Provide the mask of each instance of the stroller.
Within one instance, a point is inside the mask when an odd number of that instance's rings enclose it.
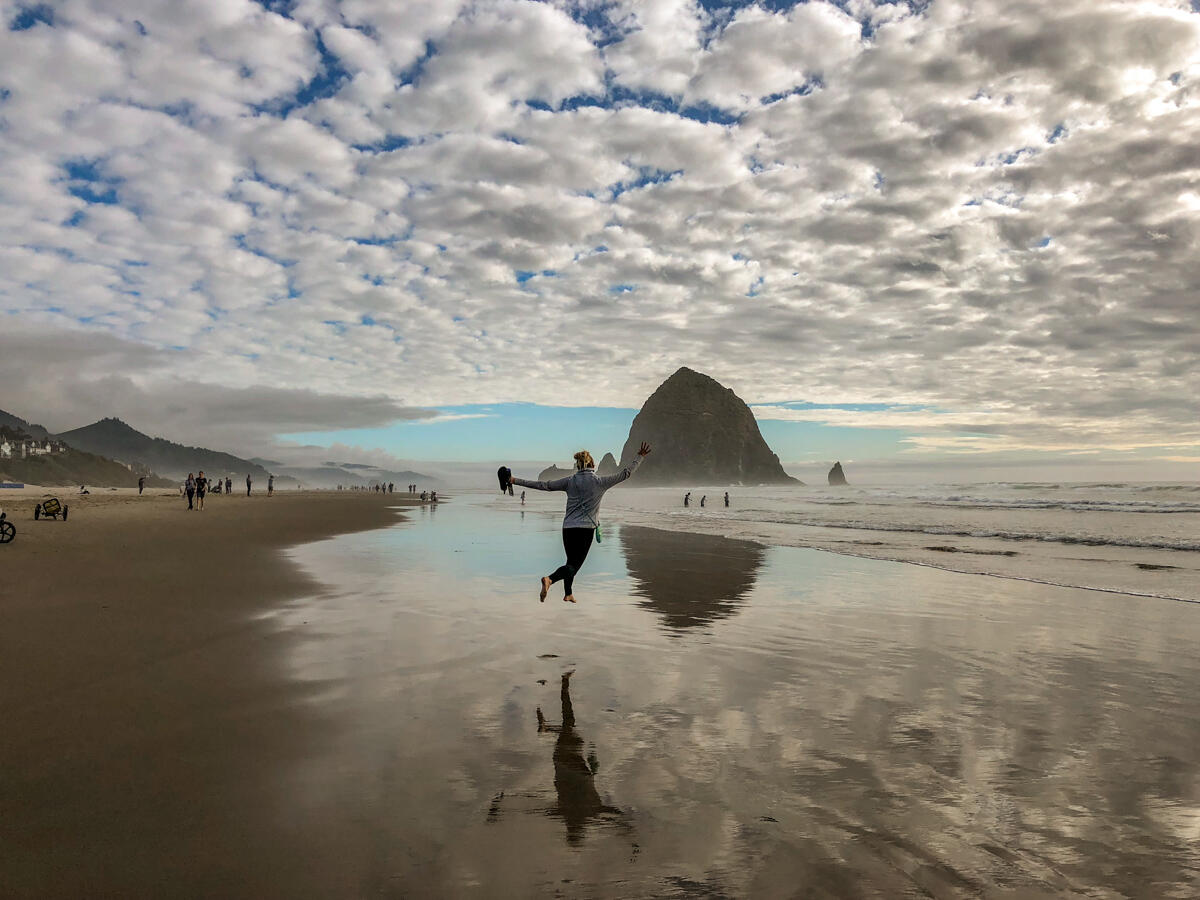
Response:
[[[45,517],[50,517],[56,519],[61,515],[63,521],[67,520],[69,507],[60,503],[57,498],[51,498],[40,503],[35,506],[34,515],[35,520]]]

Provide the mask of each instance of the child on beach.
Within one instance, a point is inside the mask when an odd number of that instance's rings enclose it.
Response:
[[[541,578],[540,600],[544,602],[551,585],[560,580],[564,582],[564,601],[574,603],[573,579],[585,561],[598,528],[599,507],[604,493],[610,488],[632,476],[651,449],[648,443],[642,442],[634,460],[614,475],[600,476],[596,474],[594,461],[588,450],[581,450],[574,455],[577,471],[571,476],[551,481],[532,481],[511,477],[511,484],[543,491],[565,491],[567,495],[566,509],[562,532],[567,561],[551,574]]]

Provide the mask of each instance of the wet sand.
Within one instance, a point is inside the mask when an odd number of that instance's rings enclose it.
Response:
[[[318,593],[320,586],[283,556],[281,548],[395,522],[404,498],[356,492],[209,495],[204,511],[189,512],[175,491],[97,490],[89,495],[29,488],[0,494],[0,505],[19,529],[15,542],[0,547],[0,854],[0,896],[163,896],[274,893],[297,881],[288,874],[301,870],[278,807],[260,802],[280,770],[302,755],[312,723],[302,713],[302,693],[277,675],[281,636],[262,627],[260,615],[285,598]],[[68,521],[33,521],[32,507],[51,491],[71,508]]]
[[[359,894],[451,896],[1010,897],[1192,897],[1198,893],[1200,809],[1200,622],[1195,605],[1127,598],[748,542],[633,528],[609,528],[576,583],[577,606],[536,600],[536,576],[559,563],[558,512],[548,503],[522,513],[507,500],[461,497],[452,507],[415,514],[409,526],[345,538],[303,558],[342,587],[318,602],[298,602],[279,614],[278,627],[296,636],[286,674],[314,689],[313,714],[325,718],[324,742],[292,774],[291,795],[341,840],[329,857],[359,873]],[[402,577],[381,561],[407,559]],[[421,589],[398,594],[401,579]]]
[[[308,580],[305,595],[225,609],[227,628],[172,654],[16,704],[5,693],[4,775],[3,846],[18,848],[17,864],[0,867],[0,894],[298,896],[1192,897],[1200,891],[1200,652],[1198,607],[945,572],[921,567],[635,527],[608,528],[576,583],[577,605],[537,601],[537,576],[560,563],[559,505],[479,495],[413,511],[404,523],[292,549],[286,555]]]

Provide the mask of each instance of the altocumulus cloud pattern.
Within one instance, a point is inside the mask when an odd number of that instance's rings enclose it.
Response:
[[[204,385],[233,389],[232,418],[270,430],[352,426],[426,415],[421,406],[520,399],[543,403],[634,405],[675,366],[718,360],[720,377],[760,404],[761,417],[828,419],[828,414],[774,403],[798,400],[906,405],[874,418],[922,432],[930,449],[1184,446],[1198,442],[1194,387],[1200,380],[1197,237],[1200,191],[1200,18],[1191,0],[945,0],[725,3],[685,0],[510,2],[64,0],[0,5],[0,337],[7,394],[60,409],[159,405],[183,392],[203,403]],[[49,348],[72,354],[71,370],[27,374]]]

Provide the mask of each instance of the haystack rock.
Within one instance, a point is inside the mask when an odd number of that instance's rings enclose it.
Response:
[[[841,467],[840,460],[833,465],[828,474],[828,484],[831,486],[840,486],[847,485],[848,483]]]
[[[619,465],[611,453],[605,453],[597,467],[597,474],[602,476],[605,475],[616,474],[620,469]]]
[[[633,422],[621,455],[622,462],[632,461],[642,441],[650,443],[653,451],[646,459],[632,483],[640,486],[678,484],[694,485],[797,483],[783,469],[778,458],[767,445],[748,406],[730,390],[708,376],[684,367],[674,373],[647,400]]]
[[[542,481],[556,480],[574,474],[574,469],[563,469],[553,464],[539,472],[537,480]]]

